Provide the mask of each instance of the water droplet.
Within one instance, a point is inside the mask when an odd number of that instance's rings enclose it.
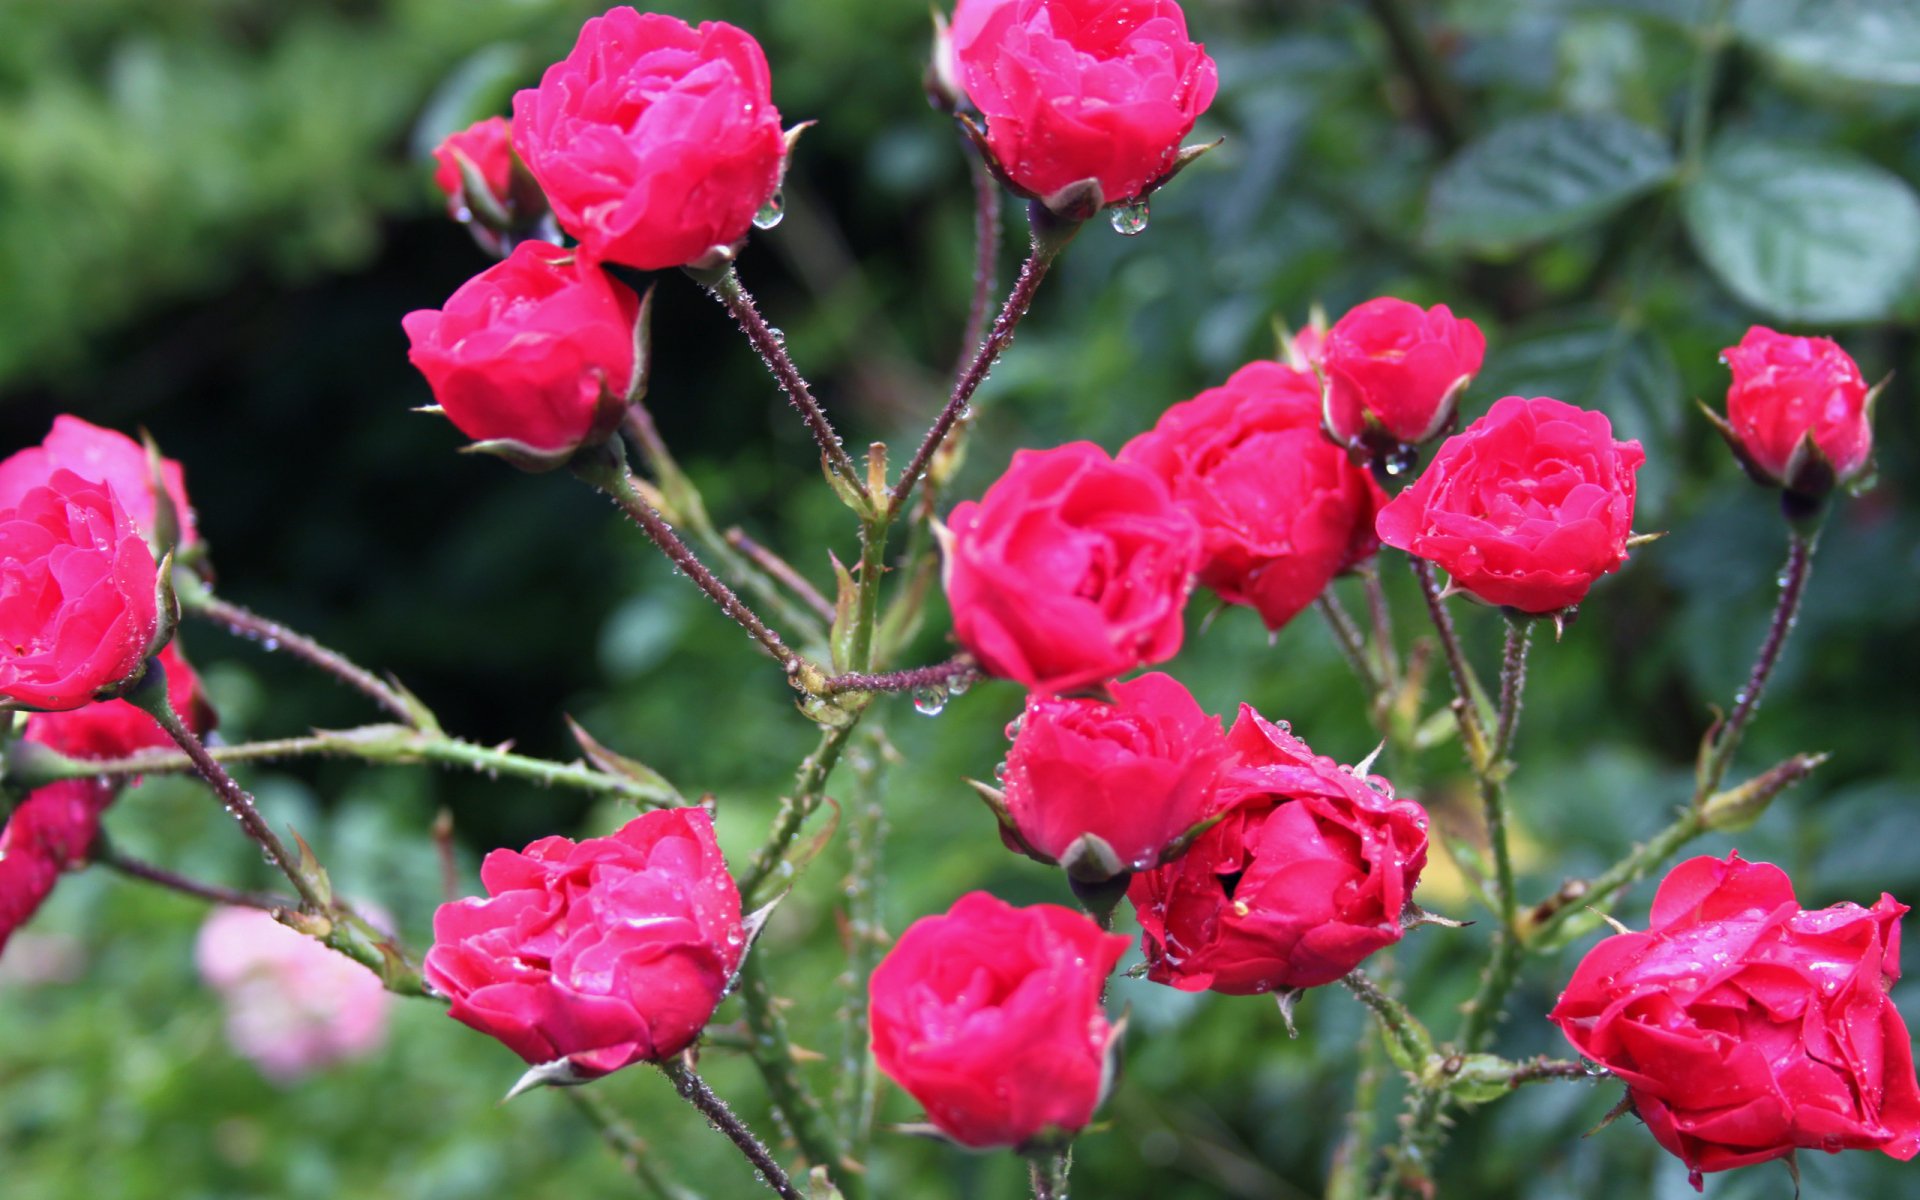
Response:
[[[1001,782],[1005,782],[1009,773],[1009,768],[1007,762],[1003,761],[996,764],[993,769],[993,774],[996,780]]]
[[[752,222],[755,227],[762,230],[770,230],[779,224],[784,216],[784,197],[781,191],[776,190],[753,216]]]
[[[786,342],[786,335],[782,329],[775,327],[768,327],[768,334],[776,345],[784,347]]]
[[[1146,230],[1149,220],[1149,207],[1147,202],[1143,199],[1112,208],[1109,215],[1111,227],[1118,233],[1130,237],[1139,235]]]
[[[957,698],[965,694],[970,688],[972,681],[971,676],[964,674],[953,676],[948,685],[949,696]]]
[[[948,697],[945,689],[935,686],[916,688],[913,693],[913,702],[916,712],[926,716],[938,716],[944,709]]]

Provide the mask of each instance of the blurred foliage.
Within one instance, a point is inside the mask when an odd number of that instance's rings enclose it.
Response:
[[[1841,336],[1871,379],[1899,370],[1880,410],[1882,484],[1831,522],[1801,624],[1736,775],[1807,748],[1835,756],[1738,843],[1789,868],[1808,904],[1919,894],[1920,505],[1913,494],[1920,303],[1920,5],[1911,0],[1303,0],[1277,5],[1191,0],[1190,22],[1221,63],[1222,95],[1197,134],[1229,140],[1156,201],[1144,237],[1083,234],[987,389],[957,496],[978,492],[1017,447],[1091,436],[1110,448],[1273,343],[1269,324],[1389,292],[1473,315],[1491,342],[1467,415],[1514,391],[1597,405],[1649,448],[1638,526],[1672,531],[1599,588],[1563,642],[1538,647],[1514,788],[1526,896],[1610,863],[1682,802],[1710,704],[1727,705],[1764,627],[1783,546],[1778,517],[1691,408],[1725,388],[1716,354],[1754,320]],[[459,456],[451,428],[405,411],[427,397],[406,364],[399,314],[438,302],[483,262],[427,186],[423,152],[440,133],[495,110],[566,48],[591,5],[553,0],[10,0],[0,47],[0,360],[5,448],[36,441],[57,410],[155,434],[186,465],[227,593],[404,678],[460,733],[566,758],[563,710],[694,793],[716,792],[722,840],[737,862],[756,842],[811,734],[765,661],[583,488]],[[190,966],[196,905],[94,871],[68,880],[0,969],[0,1146],[8,1198],[617,1195],[633,1187],[559,1095],[495,1106],[520,1064],[423,1004],[404,1005],[385,1055],[281,1091],[223,1048],[217,1003]],[[914,438],[943,395],[971,275],[971,202],[957,141],[919,95],[925,6],[880,0],[732,1],[666,7],[744,24],[766,44],[784,114],[822,121],[800,144],[782,227],[755,239],[741,270],[852,440]],[[1290,1042],[1270,1004],[1119,982],[1134,1027],[1108,1130],[1076,1153],[1077,1196],[1318,1196],[1350,1096],[1362,1015],[1342,993],[1312,995]],[[824,580],[827,547],[850,560],[854,531],[815,473],[805,437],[718,308],[675,277],[661,279],[652,407],[713,509]],[[569,796],[462,776],[320,763],[250,773],[273,819],[302,829],[346,892],[379,899],[421,945],[439,889],[426,829],[440,805],[455,812],[467,875],[486,848],[618,823]],[[1005,853],[959,778],[989,776],[1018,692],[983,684],[928,721],[900,699],[880,714],[903,761],[887,773],[884,914],[891,930],[982,886],[1018,902],[1067,899],[1058,877]],[[1683,1171],[1629,1121],[1583,1141],[1618,1089],[1556,1083],[1463,1117],[1440,1171],[1443,1196],[1688,1196]],[[1371,748],[1358,693],[1320,626],[1305,618],[1273,639],[1237,610],[1201,629],[1173,668],[1215,712],[1249,701],[1347,762]],[[788,900],[761,943],[822,1092],[838,1071],[839,837]],[[234,740],[364,720],[356,697],[207,628],[187,630]],[[264,884],[266,870],[194,787],[154,781],[121,801],[108,828],[128,848],[205,878]],[[747,1169],[647,1071],[600,1082],[679,1178],[716,1197],[753,1194]],[[871,1165],[876,1195],[1017,1196],[1016,1164],[881,1133]],[[1486,926],[1411,935],[1390,970],[1443,1034],[1487,939]],[[1527,971],[1500,1049],[1563,1052],[1542,1017],[1581,946]],[[1891,1196],[1913,1186],[1879,1155],[1803,1158],[1807,1195]],[[1393,769],[1448,830],[1472,831],[1466,780],[1448,747]],[[750,1067],[717,1049],[704,1068],[757,1126],[772,1129]],[[1719,1200],[1791,1195],[1785,1171],[1762,1167],[1711,1180]],[[1436,865],[1421,896],[1430,908],[1475,917],[1456,875]],[[1483,663],[1499,635],[1490,613],[1459,615]],[[1418,628],[1409,582],[1389,564],[1402,633]],[[1381,17],[1399,16],[1428,53],[1398,51]],[[947,652],[938,612],[910,660]],[[918,1115],[888,1087],[882,1123]]]

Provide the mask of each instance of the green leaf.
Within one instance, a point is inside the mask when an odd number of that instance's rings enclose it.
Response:
[[[1742,0],[1733,16],[1737,34],[1759,50],[1787,73],[1850,86],[1920,89],[1920,0]]]
[[[1555,114],[1525,117],[1502,125],[1458,153],[1437,175],[1429,199],[1426,238],[1434,246],[1497,254],[1590,224],[1673,177],[1675,160],[1663,136],[1625,118],[1603,114]]]
[[[1850,153],[1741,136],[1721,139],[1710,149],[1701,174],[1683,193],[1683,216],[1696,250],[1724,285],[1745,303],[1781,319],[1824,322],[1867,321],[1887,316],[1920,269],[1920,201],[1901,179]]]

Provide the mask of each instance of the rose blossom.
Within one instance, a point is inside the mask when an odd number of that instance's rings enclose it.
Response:
[[[1200,45],[1189,40],[1184,12],[1174,0],[962,0],[956,7],[951,36],[952,51],[966,95],[987,121],[987,140],[1004,173],[1019,187],[1035,197],[1048,198],[1084,180],[1097,180],[1104,205],[1138,198],[1172,169],[1182,141],[1218,90],[1216,65]]]
[[[513,156],[510,126],[504,118],[496,116],[476,122],[465,129],[446,137],[431,151],[437,167],[433,177],[436,187],[447,196],[449,211],[458,216],[463,209],[471,211],[472,204],[466,195],[465,178],[459,160],[464,158],[485,185],[491,199],[504,209],[512,186]]]
[[[872,1050],[881,1069],[925,1107],[929,1120],[947,1136],[969,1147],[1021,1146],[1084,1129],[1105,1095],[1112,1028],[1102,1011],[1101,987],[1126,948],[1127,938],[1104,933],[1088,917],[1064,907],[1044,904],[1018,909],[982,891],[961,897],[946,914],[922,918],[910,925],[872,973],[869,986]]]
[[[1225,601],[1254,607],[1270,630],[1278,630],[1314,600],[1338,574],[1359,564],[1375,551],[1374,516],[1386,497],[1368,474],[1322,436],[1319,389],[1310,375],[1279,363],[1259,361],[1240,368],[1224,384],[1168,409],[1153,428],[1121,449],[1121,460],[1141,463],[1166,481],[1175,499],[1198,520],[1205,556],[1198,577]]]
[[[1381,440],[1414,445],[1436,436],[1453,417],[1458,396],[1482,365],[1486,340],[1474,321],[1455,317],[1445,304],[1426,310],[1398,298],[1379,297],[1353,308],[1331,327],[1320,350],[1324,385],[1324,419],[1329,435],[1343,447]]]
[[[1435,563],[1447,571],[1454,585],[1489,603],[1541,615],[1579,604],[1597,578],[1614,571],[1625,561],[1635,499],[1635,473],[1646,457],[1637,441],[1615,441],[1607,416],[1547,398],[1507,397],[1461,433],[1448,439],[1414,485],[1391,501],[1379,514],[1375,527],[1383,542]]]
[[[120,791],[120,781],[73,779],[46,784],[26,794],[0,828],[0,949],[4,947],[12,931],[29,919],[50,894],[61,872],[87,862],[98,833],[101,815]],[[22,741],[46,746],[67,757],[79,759],[121,758],[141,749],[174,744],[153,718],[122,699],[114,699],[67,711],[35,713],[27,721]],[[169,697],[175,709],[197,733],[204,733],[214,725],[214,714],[201,693],[197,677],[171,641],[157,656],[167,671]]]
[[[1909,1033],[1887,990],[1898,977],[1899,920],[1909,909],[1884,893],[1870,910],[1848,902],[1815,911],[1802,910],[1786,873],[1769,864],[1744,862],[1735,852],[1723,861],[1705,855],[1677,865],[1659,886],[1647,931],[1610,936],[1593,948],[1579,965],[1550,1016],[1581,1055],[1602,1064],[1626,1085],[1635,1110],[1663,1148],[1683,1159],[1699,1188],[1700,1174],[1785,1157],[1797,1149],[1877,1149],[1903,1161],[1920,1152],[1920,1083],[1916,1083]]]
[[[0,510],[0,694],[21,705],[52,710],[79,708],[99,693],[138,676],[158,631],[157,568],[146,541],[110,488],[56,466],[43,485],[27,488],[11,506]]]
[[[462,285],[440,310],[418,310],[403,317],[412,362],[428,380],[436,400],[456,427],[477,441],[513,444],[520,465],[555,465],[583,444],[607,436],[617,423],[636,381],[635,329],[640,302],[632,290],[572,252],[530,240],[516,246],[510,256]]]
[[[699,807],[649,811],[606,838],[543,837],[520,852],[497,850],[485,857],[480,874],[489,896],[441,905],[423,972],[431,986],[452,997],[452,1017],[496,1038],[536,1066],[566,1060],[575,1078],[602,1075],[633,1063],[668,1059],[690,1045],[710,1018],[743,955],[746,941],[738,892],[714,839],[711,817]]]
[[[384,1043],[392,997],[372,971],[314,939],[285,926],[262,909],[217,907],[199,930],[195,956],[202,978],[221,995],[226,1011],[226,1033],[231,1046],[275,1083],[286,1084],[322,1068],[372,1054]]]
[[[1748,470],[1764,483],[1822,495],[1835,483],[1847,484],[1865,472],[1872,458],[1871,393],[1854,360],[1830,339],[1788,336],[1756,325],[1748,330],[1738,345],[1722,351],[1732,373],[1723,431]],[[1809,460],[1816,449],[1830,471]]]
[[[40,445],[23,449],[0,461],[0,509],[15,508],[30,489],[44,485],[55,470],[64,468],[89,481],[106,485],[144,536],[153,538],[157,507],[153,480],[146,448],[123,433],[97,426],[69,414],[56,415],[50,431]],[[183,470],[178,461],[162,459],[160,475],[176,516],[178,544],[182,550],[198,544],[197,519],[186,493]]]
[[[1112,700],[1030,696],[1006,761],[1004,802],[1010,818],[1026,846],[1091,880],[1149,867],[1214,809],[1218,783],[1229,758],[1219,719],[1203,711],[1184,685],[1157,671],[1111,687]]]
[[[1426,860],[1428,819],[1418,802],[1396,798],[1384,778],[1360,778],[1244,705],[1228,739],[1242,761],[1226,784],[1228,816],[1198,839],[1183,857],[1161,868],[1135,875],[1127,895],[1141,922],[1150,979],[1184,990],[1247,994],[1324,985],[1348,973],[1370,954],[1402,937],[1402,917]]]
[[[1162,480],[1140,465],[1113,461],[1096,444],[1081,441],[1044,451],[1018,450],[1006,472],[977,501],[957,504],[941,537],[945,553],[944,579],[956,636],[988,672],[1042,691],[1066,691],[1173,657],[1183,638],[1183,611],[1201,549],[1193,518],[1175,504]]]
[[[518,92],[513,103],[513,145],[544,191],[561,226],[580,241],[592,257],[650,270],[682,266],[745,238],[754,216],[773,196],[782,177],[786,147],[762,49],[748,33],[724,22],[705,22],[694,28],[672,16],[639,13],[624,5],[586,22],[570,55],[546,70],[537,88]]]

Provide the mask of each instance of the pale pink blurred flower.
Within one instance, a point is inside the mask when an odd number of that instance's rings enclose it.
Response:
[[[203,979],[222,996],[227,1011],[226,1030],[230,1045],[272,1081],[283,1084],[320,1069],[372,1053],[384,1043],[391,997],[371,971],[256,909],[218,907],[200,929],[195,957]],[[388,924],[378,912],[368,915],[377,924]]]

